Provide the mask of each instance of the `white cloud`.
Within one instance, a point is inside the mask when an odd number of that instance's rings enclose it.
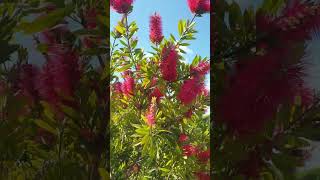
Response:
[[[181,49],[186,52],[186,53],[190,55],[194,54],[194,51],[191,49],[185,46],[181,46],[180,49]]]

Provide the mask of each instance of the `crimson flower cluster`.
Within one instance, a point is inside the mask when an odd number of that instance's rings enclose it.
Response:
[[[239,60],[235,65],[236,73],[228,76],[228,86],[224,94],[219,101],[218,111],[217,112],[220,120],[224,121],[229,126],[230,130],[239,134],[248,133],[254,133],[262,129],[269,119],[273,119],[280,105],[293,104],[296,97],[301,97],[301,105],[307,107],[312,103],[313,96],[310,90],[305,84],[304,80],[306,67],[303,59],[295,62],[294,58],[290,52],[294,47],[297,42],[308,40],[310,38],[310,34],[314,29],[319,27],[320,21],[319,5],[306,2],[293,1],[292,6],[284,8],[280,16],[276,18],[271,18],[263,14],[258,14],[257,23],[257,32],[268,35],[276,38],[262,38],[258,45],[257,50],[259,54]]]
[[[133,1],[134,0],[111,0],[110,3],[111,7],[118,13],[120,14],[124,14],[129,13],[132,7]]]
[[[210,0],[188,0],[188,5],[191,12],[199,15],[210,12]]]
[[[156,44],[160,44],[163,38],[162,29],[162,23],[161,16],[158,14],[156,13],[150,17],[150,38],[151,42]]]
[[[55,109],[59,111],[59,104],[73,105],[72,99],[66,97],[72,97],[76,86],[80,79],[82,71],[79,62],[79,56],[77,52],[73,50],[67,44],[63,44],[59,38],[64,34],[69,32],[65,25],[59,25],[51,29],[46,30],[39,35],[39,39],[40,43],[44,44],[48,47],[45,55],[46,61],[40,70],[36,65],[28,64],[22,66],[19,77],[19,88],[23,93],[31,102],[35,102],[37,100],[44,100],[51,104]]]

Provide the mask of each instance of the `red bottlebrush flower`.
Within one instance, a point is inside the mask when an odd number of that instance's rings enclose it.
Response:
[[[180,134],[179,139],[180,144],[181,143],[185,142],[190,138],[185,134]]]
[[[157,84],[158,78],[154,77],[153,77],[151,81],[151,87],[155,86]]]
[[[204,85],[202,89],[201,90],[201,91],[204,97],[205,95],[207,97],[209,94],[208,88],[207,90]]]
[[[199,63],[196,67],[190,66],[190,72],[192,75],[199,76],[203,76],[207,74],[210,70],[210,63],[206,61],[203,61]]]
[[[192,109],[190,109],[185,113],[185,117],[190,118],[191,118],[191,117],[193,113]]]
[[[121,94],[122,92],[122,83],[120,82],[116,82],[114,85],[114,89],[115,93],[117,93]]]
[[[218,119],[226,123],[230,130],[239,133],[253,133],[261,130],[267,121],[273,118],[280,104],[291,103],[303,83],[304,70],[302,65],[289,63],[284,61],[290,60],[289,52],[281,50],[275,50],[263,56],[257,56],[241,65],[239,64],[237,72],[230,81],[230,84],[224,95],[218,100],[217,113]]]
[[[210,158],[210,149],[209,149],[205,151],[198,152],[197,157],[198,160],[202,163],[207,163]]]
[[[196,172],[195,175],[197,178],[197,180],[210,180],[210,175],[204,172]]]
[[[42,70],[39,74],[37,78],[37,89],[41,98],[53,104],[56,104],[61,101],[64,97],[69,96],[73,96],[73,92],[77,83],[80,80],[81,72],[78,62],[78,55],[73,52],[69,52],[64,54],[53,56],[48,61],[44,66]]]
[[[180,90],[177,97],[182,103],[186,105],[191,104],[196,97],[200,94],[202,89],[203,89],[203,83],[197,78],[190,78],[192,79],[185,80],[183,84],[180,88]]]
[[[156,97],[157,102],[159,102],[162,96],[163,97],[164,96],[160,90],[158,89],[160,88],[155,88],[150,95],[150,98],[155,97]]]
[[[124,78],[124,82],[122,84],[122,90],[123,94],[129,96],[134,94],[134,87],[135,85],[134,78],[128,75],[129,76],[125,76]]]
[[[188,145],[183,145],[182,147],[184,157],[185,156],[189,156],[187,157],[191,156],[196,155],[198,151],[198,149],[194,146],[190,144],[186,144]]]
[[[85,24],[85,28],[88,29],[95,29],[97,26],[97,22],[96,24],[97,20],[96,19],[97,15],[96,8],[91,8],[87,10],[86,10],[84,14]]]
[[[188,0],[188,5],[191,12],[197,14],[202,14],[210,12],[210,0]]]
[[[32,103],[36,100],[38,99],[38,93],[36,89],[36,78],[39,72],[39,70],[37,67],[30,64],[24,64],[26,65],[22,65],[19,77],[19,88],[22,92],[22,95],[28,98],[31,102]]]
[[[45,64],[42,70],[37,77],[37,82],[38,82],[36,87],[39,93],[40,98],[41,98],[47,101],[51,104],[56,104],[59,102],[59,98],[57,94],[53,88],[53,76],[50,71],[50,66],[47,64]]]
[[[160,66],[161,71],[163,79],[170,82],[175,81],[177,78],[177,62],[179,57],[174,45],[170,44],[169,44],[162,49],[162,53],[161,54],[162,60]]]
[[[162,29],[162,23],[161,16],[158,14],[156,13],[150,17],[150,34],[149,36],[152,43],[156,44],[160,44],[163,38]]]
[[[128,13],[131,9],[132,7],[133,0],[111,0],[110,3],[111,6],[117,13],[124,14]]]
[[[286,7],[281,13],[279,17],[274,18],[268,17],[262,13],[257,16],[257,30],[260,34],[265,33],[269,34],[269,37],[273,37],[272,39],[276,40],[275,44],[281,44],[280,46],[284,47],[285,46],[290,45],[291,42],[296,41],[306,40],[311,38],[311,34],[314,29],[319,29],[320,23],[320,5],[316,4],[306,1],[297,1],[295,0]]]
[[[155,118],[157,109],[155,101],[155,99],[152,99],[148,111],[146,115],[147,121],[146,123],[151,127],[155,125],[156,121],[156,116]]]

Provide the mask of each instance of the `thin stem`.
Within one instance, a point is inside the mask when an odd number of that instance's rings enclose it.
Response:
[[[130,42],[129,31],[128,18],[128,14],[125,14],[125,24],[126,32],[125,36],[126,38],[129,51],[130,58],[132,59],[135,64],[136,64],[135,60],[132,53],[132,50]]]
[[[176,47],[178,47],[182,40],[182,36],[183,38],[185,36],[188,31],[189,33],[190,27],[191,29],[191,24],[195,21],[196,15],[195,13],[194,15],[190,22],[185,30],[182,34],[179,40],[176,45]]]
[[[111,59],[113,54],[114,48],[115,43],[117,39],[117,38],[114,38],[114,41],[113,41],[110,53],[110,54]]]
[[[59,169],[59,179],[63,179],[62,176],[62,156],[61,158],[62,154],[62,150],[63,138],[64,131],[63,124],[62,122],[59,134],[59,146],[58,153]]]

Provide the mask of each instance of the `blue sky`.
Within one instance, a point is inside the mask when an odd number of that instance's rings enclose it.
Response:
[[[171,33],[177,37],[178,21],[181,19],[191,19],[193,15],[191,13],[188,8],[187,4],[187,0],[135,0],[134,5],[133,12],[130,14],[129,19],[130,22],[134,20],[137,22],[139,29],[137,36],[139,37],[139,46],[144,48],[148,51],[150,50],[149,33],[149,18],[154,12],[158,12],[162,17],[163,33],[165,37],[169,37],[170,33]],[[196,18],[196,28],[199,32],[196,36],[196,40],[190,42],[191,46],[188,47],[194,52],[189,53],[187,58],[194,57],[195,55],[194,53],[198,54],[202,56],[210,56],[210,16],[207,14],[202,17]],[[121,15],[120,15],[113,11],[111,11],[111,27],[114,27],[117,23],[117,21],[121,19]]]
[[[187,4],[187,0],[136,0],[134,3],[134,7],[132,12],[129,17],[129,21],[136,21],[139,28],[137,35],[139,39],[138,46],[144,48],[146,52],[152,50],[150,46],[151,44],[149,40],[149,18],[154,12],[158,12],[162,17],[163,34],[167,39],[171,33],[176,37],[178,37],[178,21],[181,19],[190,19],[194,16],[190,11]],[[189,42],[190,45],[186,51],[188,53],[185,57],[188,61],[192,61],[195,55],[200,55],[203,57],[210,57],[210,18],[209,14],[206,14],[201,17],[196,17],[196,27],[195,27],[198,32],[195,37],[196,39]],[[110,16],[111,29],[115,26],[122,16],[114,11],[111,11]],[[209,89],[209,85],[210,87],[209,78],[206,78],[206,84]]]

